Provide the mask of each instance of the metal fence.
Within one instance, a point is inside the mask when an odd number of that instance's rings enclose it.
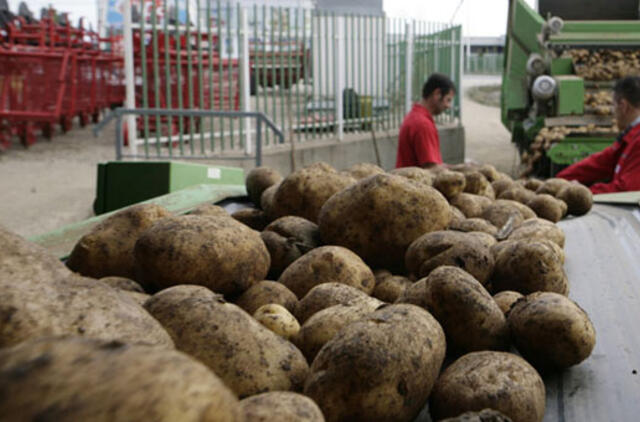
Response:
[[[500,53],[487,53],[481,54],[473,53],[469,55],[465,55],[465,73],[470,74],[486,74],[497,75],[502,73],[504,62],[504,54]]]
[[[244,7],[237,3],[201,0],[183,1],[156,1],[131,24],[131,46],[127,48],[128,19],[125,15],[125,52],[130,63],[127,74],[129,98],[127,108],[239,110],[245,112],[260,112],[268,116],[285,135],[287,141],[300,143],[329,138],[342,139],[351,133],[396,129],[413,102],[418,99],[423,83],[432,72],[446,73],[460,86],[462,65],[461,26],[361,15],[340,15],[312,9],[273,7],[258,5]],[[127,120],[128,130],[125,139],[134,150],[139,146],[151,151],[149,143],[204,142],[211,151],[251,151],[256,138],[255,127],[250,127],[246,119],[224,116],[204,119],[146,115]],[[460,120],[460,102],[458,96],[450,112],[438,117],[439,123],[457,124]],[[281,141],[265,128],[261,138],[265,147]]]

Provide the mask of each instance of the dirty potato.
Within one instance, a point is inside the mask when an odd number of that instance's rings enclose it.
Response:
[[[295,315],[300,323],[304,323],[310,317],[323,309],[339,304],[348,305],[361,304],[372,311],[384,303],[375,298],[369,296],[361,290],[355,288],[345,284],[339,283],[331,282],[317,285],[308,292],[297,304]]]
[[[382,168],[374,164],[370,163],[358,163],[350,167],[347,171],[351,176],[357,180],[363,179],[377,174],[381,174],[385,172]]]
[[[320,239],[319,230],[317,225],[301,217],[293,216],[286,216],[278,219],[269,224],[260,235],[269,251],[271,259],[271,265],[269,271],[269,277],[276,280],[289,265],[306,253],[320,245]]]
[[[266,189],[281,182],[283,178],[281,174],[276,170],[268,167],[258,167],[251,170],[247,175],[245,182],[248,196],[255,205],[259,207],[261,206],[261,196]]]
[[[556,197],[568,205],[567,212],[572,215],[579,216],[586,214],[591,210],[593,203],[593,197],[591,191],[586,187],[578,183],[571,183],[559,191]]]
[[[536,239],[541,240],[545,239],[553,241],[561,247],[564,247],[565,241],[565,235],[562,229],[557,225],[547,220],[538,218],[534,218],[525,221],[509,234],[508,240],[515,240]]]
[[[548,194],[555,197],[559,193],[561,189],[570,184],[570,182],[564,179],[558,178],[550,178],[545,181],[536,191],[537,194]]]
[[[188,213],[190,215],[204,215],[216,217],[230,217],[230,215],[223,207],[211,204],[206,203],[198,206]]]
[[[236,211],[230,216],[237,221],[247,226],[252,229],[257,231],[261,231],[270,223],[270,219],[267,218],[265,214],[262,210],[250,208],[246,208],[241,210]]]
[[[124,277],[110,276],[99,279],[100,281],[114,288],[122,290],[135,292],[144,293],[144,289],[136,282],[130,279]]]
[[[277,216],[274,204],[274,196],[280,185],[280,182],[264,190],[260,202],[260,208],[264,211],[265,215],[269,220],[273,220],[277,218]]]
[[[542,218],[548,220],[554,223],[560,221],[564,215],[561,201],[548,194],[538,194],[527,203],[527,204],[536,214],[539,218]]]
[[[255,395],[244,399],[239,402],[240,407],[244,415],[245,422],[324,422],[325,420],[320,410],[315,402],[307,397],[297,393],[280,391],[278,392],[269,392]]]
[[[498,293],[492,297],[505,315],[507,315],[513,304],[519,300],[519,299],[525,297],[521,293],[513,291],[506,290]]]
[[[278,304],[284,307],[290,312],[295,312],[298,300],[295,294],[282,284],[274,281],[264,280],[257,283],[252,286],[236,299],[235,304],[243,309],[248,313],[253,315],[257,309],[264,305],[271,304]]]
[[[266,304],[257,309],[253,315],[254,318],[264,326],[276,334],[288,340],[299,332],[300,326],[295,317],[284,307],[278,304]]]
[[[531,199],[535,198],[536,193],[525,188],[517,184],[515,184],[505,190],[496,197],[499,199],[511,200],[516,201],[523,204],[527,204]]]
[[[376,280],[376,285],[372,294],[372,296],[384,302],[393,303],[397,300],[407,287],[414,283],[406,277],[390,275],[379,280]]]
[[[432,174],[428,170],[418,167],[401,167],[393,170],[389,172],[391,174],[401,176],[413,181],[419,184],[426,186],[432,186],[434,178]]]
[[[434,178],[433,186],[444,195],[448,199],[452,198],[461,193],[465,190],[466,180],[464,174],[457,172],[446,170],[440,173]]]
[[[493,201],[486,197],[478,195],[466,193],[460,193],[450,199],[450,203],[461,210],[464,215],[468,218],[473,218],[480,217],[486,208],[491,205]]]
[[[487,220],[483,218],[472,218],[468,219],[465,219],[461,221],[453,222],[449,225],[449,229],[452,230],[464,232],[475,232],[473,231],[483,232],[487,233],[491,235],[496,235],[498,231],[497,227]]]

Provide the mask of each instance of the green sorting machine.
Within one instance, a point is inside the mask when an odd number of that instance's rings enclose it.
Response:
[[[574,163],[591,154],[605,148],[615,140],[610,130],[606,133],[597,129],[613,125],[613,115],[600,115],[583,104],[585,92],[612,88],[616,81],[598,82],[586,81],[576,74],[571,57],[563,57],[563,52],[576,49],[595,51],[603,49],[624,50],[640,48],[640,22],[638,18],[638,1],[616,0],[583,2],[574,0],[539,1],[539,11],[534,10],[523,0],[510,0],[501,96],[501,120],[512,135],[512,140],[521,152],[526,151],[543,128],[564,127],[587,127],[591,129],[583,133],[569,135],[546,151],[546,157],[539,161],[534,171],[538,176],[551,176],[564,166]],[[624,20],[599,20],[611,17]],[[560,16],[554,13],[562,13],[567,16]]]

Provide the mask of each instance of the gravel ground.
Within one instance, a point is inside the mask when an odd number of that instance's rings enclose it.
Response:
[[[67,134],[57,134],[51,142],[41,139],[26,151],[18,142],[5,153],[0,153],[0,223],[19,234],[27,237],[47,232],[92,216],[92,203],[95,198],[97,163],[114,159],[115,154],[113,144],[114,134],[112,125],[100,137],[94,138],[90,128],[75,128]],[[463,102],[463,120],[466,130],[466,150],[468,159],[494,164],[500,170],[512,174],[515,151],[510,142],[510,136],[500,122],[500,108],[485,106],[474,102],[465,95]],[[500,82],[499,77],[465,77],[463,90],[476,85],[494,85]]]

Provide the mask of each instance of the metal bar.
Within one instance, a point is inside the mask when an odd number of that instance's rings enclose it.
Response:
[[[344,41],[343,32],[342,17],[337,17],[334,12],[332,18],[332,33],[334,36],[333,46],[334,50],[333,58],[334,62],[334,99],[335,106],[334,110],[336,123],[337,123],[335,128],[338,141],[343,140],[344,136],[344,124],[343,101],[343,97],[342,93],[344,88],[342,80],[343,64],[342,60],[344,56],[343,45]]]
[[[238,27],[240,31],[239,35],[240,39],[241,53],[240,60],[241,70],[240,74],[241,106],[241,110],[246,112],[251,110],[250,87],[250,62],[249,39],[249,32],[247,11],[238,4],[238,9],[239,23]],[[248,155],[252,153],[252,145],[251,134],[249,129],[248,120],[240,123],[240,134],[241,140],[244,144],[245,152]]]
[[[278,120],[277,105],[276,96],[277,98],[275,86],[277,81],[277,77],[275,71],[275,67],[277,63],[274,46],[275,42],[275,29],[276,25],[273,25],[274,21],[274,7],[270,7],[270,18],[269,20],[272,24],[270,33],[271,55],[270,66],[267,68],[271,70],[270,80],[272,87],[271,92],[273,111],[273,119],[277,122]]]
[[[153,57],[154,88],[155,108],[160,108],[160,97],[161,93],[160,89],[159,72],[159,64],[157,30],[157,4],[154,0],[152,4],[152,35]],[[159,155],[160,152],[160,147],[159,138],[161,130],[161,122],[159,116],[155,116],[156,150]]]
[[[201,15],[200,0],[197,0],[196,4],[197,10],[197,42],[198,64],[198,91],[199,95],[198,102],[198,108],[203,108],[204,104],[203,74],[203,61],[202,50]],[[200,142],[201,152],[205,153],[204,152],[204,142],[203,121],[199,121]]]
[[[293,134],[293,126],[291,113],[293,112],[292,101],[292,92],[295,79],[294,78],[294,70],[292,66],[292,54],[294,53],[295,43],[292,47],[292,37],[291,33],[292,19],[291,8],[286,9],[287,21],[287,42],[288,46],[287,63],[288,67],[287,78],[288,94],[287,115],[286,120],[289,124],[290,142],[294,143]]]
[[[304,136],[300,136],[306,141],[308,137],[307,124],[306,101],[308,97],[308,88],[309,80],[308,76],[310,72],[309,65],[309,55],[312,52],[313,44],[311,40],[308,41],[311,47],[307,53],[307,33],[306,29],[307,21],[307,10],[304,8],[302,12],[303,16],[302,23],[303,39],[302,43],[303,47],[303,64],[304,62],[303,71],[303,91],[304,95],[303,100],[303,112],[305,117],[304,122]]]
[[[148,90],[147,79],[146,64],[147,66],[146,57],[146,49],[145,40],[146,36],[145,31],[145,22],[144,7],[141,7],[140,18],[140,39],[141,61],[141,65],[143,92],[142,104],[143,108],[148,108]],[[147,157],[149,153],[148,148],[148,142],[149,122],[148,115],[143,118],[144,125],[143,126],[144,150]]]
[[[266,45],[267,37],[267,30],[266,26],[267,18],[267,9],[266,5],[263,5],[262,10],[262,66],[260,70],[262,78],[263,94],[264,108],[264,112],[268,114],[268,101],[266,93],[267,83],[267,73],[266,75],[267,63]],[[269,145],[270,140],[268,131],[265,137],[266,145]]]
[[[227,71],[228,97],[229,95],[228,104],[228,109],[233,109],[233,96],[232,92],[233,86],[233,80],[232,67],[233,63],[232,54],[233,46],[231,34],[231,5],[228,0],[226,7],[227,38],[228,42],[227,61],[228,66]],[[231,136],[230,137],[230,148],[234,149],[235,145],[234,138],[234,128],[235,124],[233,120],[230,120],[229,123]]]
[[[406,49],[405,66],[405,103],[404,114],[408,113],[411,107],[412,93],[412,73],[413,51],[413,38],[412,27],[410,23],[406,23],[405,28]]]
[[[218,37],[217,41],[218,49],[218,78],[219,76],[218,85],[218,107],[221,111],[223,108],[223,88],[222,84],[223,76],[223,70],[222,49],[223,41],[222,36],[221,15],[222,13],[220,0],[217,0],[217,23]],[[220,132],[223,133],[224,131],[224,121],[221,117],[219,127]],[[225,151],[225,143],[224,138],[221,137],[220,142],[221,151]]]
[[[330,71],[330,64],[329,60],[330,56],[330,41],[329,18],[329,13],[325,12],[324,18],[325,34],[324,40],[325,46],[325,61],[326,65],[325,72],[325,88],[324,99],[327,100],[330,98],[330,88],[329,79],[331,74]],[[325,109],[325,121],[329,118]],[[327,135],[326,131],[322,134],[326,137]],[[333,120],[335,123],[335,115]]]
[[[135,81],[134,58],[131,15],[131,0],[125,0],[123,14],[123,32],[124,54],[125,86],[126,91],[125,102],[126,106],[130,108],[135,108]],[[127,125],[129,148],[133,154],[137,154],[136,129],[136,123],[134,115],[127,118]]]
[[[246,57],[245,58],[246,51],[244,47],[244,42],[246,38],[247,28],[243,20],[246,16],[243,9],[238,2],[236,6],[236,31],[235,38],[238,45],[238,63],[237,61],[238,85],[239,109],[244,112],[249,96],[245,100],[245,87],[247,81],[244,74]],[[240,122],[239,129],[239,143],[241,148],[245,148],[245,154],[247,143],[244,137],[244,122]]]
[[[256,120],[256,167],[260,167],[262,164],[262,118],[258,117]]]
[[[295,95],[296,103],[296,123],[299,127],[300,121],[300,93],[299,84],[302,76],[302,80],[304,81],[304,76],[300,72],[304,70],[303,65],[304,56],[306,54],[304,44],[299,53],[296,53],[296,75],[295,73],[296,89]],[[300,9],[298,6],[295,10],[295,40],[296,52],[300,47],[299,27],[300,19],[299,13]],[[301,139],[301,132],[299,129],[297,132],[297,142],[299,143]],[[300,53],[304,55],[299,57]]]
[[[211,0],[205,0],[207,3],[207,25],[208,47],[208,74],[209,82],[208,86],[209,90],[209,109],[215,109],[214,99],[213,65],[214,58],[213,47],[213,38],[211,24]],[[214,133],[214,119],[209,119],[210,129],[210,147],[213,152],[215,150]]]
[[[356,47],[356,39],[355,16],[352,12],[347,19],[344,19],[349,22],[350,26],[350,30],[344,32],[350,34],[350,41],[351,49],[347,57],[350,57],[351,66],[350,67],[349,87],[357,93],[358,89],[359,89],[356,85],[356,59],[355,55]],[[355,113],[358,109],[357,103],[353,103],[358,100],[352,95],[349,102],[349,110],[348,115],[350,120],[354,119]]]
[[[280,73],[280,80],[278,92],[279,94],[281,112],[280,116],[281,120],[281,127],[286,130],[287,122],[287,118],[285,115],[285,95],[284,91],[286,83],[285,78],[292,69],[288,68],[285,69],[283,45],[283,27],[284,23],[283,16],[283,7],[278,7],[278,21],[279,25],[278,38],[279,45],[278,52],[278,62]]]
[[[168,1],[163,1],[164,31],[165,67],[165,73],[166,105],[167,108],[172,108],[172,101],[171,88],[172,84],[171,75],[171,70],[169,50],[169,36],[168,27],[167,27],[169,18],[167,5]],[[169,137],[173,131],[171,119],[167,119],[168,131]],[[173,156],[173,143],[169,143],[168,147],[169,149],[169,156]]]
[[[116,146],[115,144],[116,154],[116,161],[120,161],[122,157],[122,118],[119,114],[116,118],[116,129],[115,140]]]
[[[192,58],[191,35],[190,26],[191,28],[190,1],[186,1],[185,5],[186,11],[186,31],[185,35],[187,54],[187,78],[188,100],[188,106],[190,109],[194,109],[193,80],[193,67]],[[194,122],[193,117],[189,116],[189,145],[192,156],[195,150],[194,139]]]
[[[176,47],[177,59],[176,63],[177,69],[177,86],[178,108],[183,109],[182,74],[182,63],[181,38],[179,20],[179,8],[180,0],[175,0],[175,6],[176,36]],[[183,140],[184,125],[183,118],[178,118],[179,140],[179,145],[180,155],[184,157],[184,138]]]
[[[320,54],[321,50],[319,41],[320,37],[319,30],[319,14],[314,10],[310,11],[311,25],[311,34],[310,32],[313,58],[312,64],[313,68],[313,73],[311,90],[312,102],[315,102],[319,96],[319,75],[318,75],[320,67],[319,60],[320,62]],[[312,134],[311,138],[316,139],[316,114],[312,108],[311,112]],[[314,26],[316,30],[314,32]]]
[[[367,27],[368,32],[368,36],[369,48],[367,49],[369,53],[369,59],[367,63],[369,64],[369,93],[371,100],[371,109],[369,118],[370,120],[370,126],[372,129],[374,122],[373,124],[374,111],[373,107],[375,84],[374,77],[375,79],[374,70],[375,65],[374,58],[374,43],[373,24],[373,20],[372,16],[367,18],[368,23]]]

